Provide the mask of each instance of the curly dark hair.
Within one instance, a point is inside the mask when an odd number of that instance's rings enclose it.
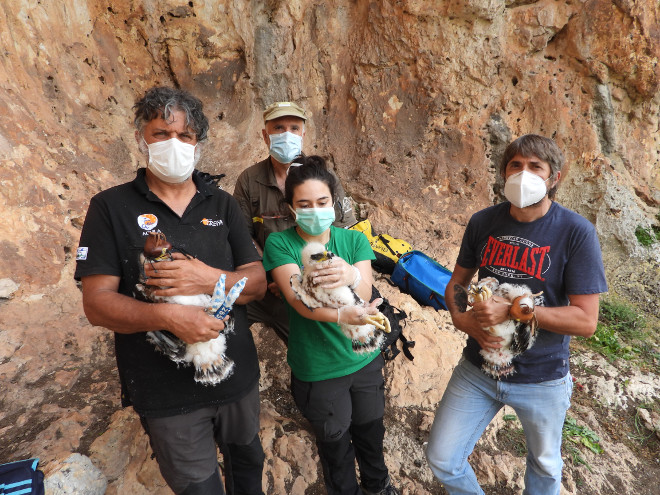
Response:
[[[198,98],[183,90],[164,87],[154,87],[147,92],[133,107],[135,114],[134,124],[137,130],[141,133],[144,127],[149,121],[160,117],[167,121],[171,116],[173,110],[180,110],[186,114],[186,125],[195,132],[197,141],[204,141],[207,137],[209,122],[203,112],[203,104]]]
[[[325,183],[329,188],[333,202],[336,198],[337,179],[328,169],[324,158],[317,155],[306,156],[301,155],[294,159],[288,170],[285,186],[284,200],[290,205],[292,205],[294,190],[297,186],[309,180],[318,180]]]

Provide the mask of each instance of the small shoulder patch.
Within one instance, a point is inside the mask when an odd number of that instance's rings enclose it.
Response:
[[[88,251],[88,247],[78,247],[77,250],[76,257],[76,261],[83,261],[87,259]]]

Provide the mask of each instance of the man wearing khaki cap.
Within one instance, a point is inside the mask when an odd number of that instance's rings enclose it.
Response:
[[[295,225],[295,221],[284,200],[284,185],[289,167],[296,157],[301,155],[307,117],[305,111],[294,102],[277,102],[267,106],[263,113],[264,123],[262,135],[269,152],[268,157],[243,171],[238,177],[233,196],[238,202],[245,217],[252,237],[258,249],[262,250],[269,233],[282,231]],[[265,298],[260,301],[255,301],[247,305],[249,323],[261,322],[273,328],[279,337],[287,344],[288,338],[288,316],[276,285],[270,280]],[[334,206],[336,219],[333,225],[337,227],[348,227],[356,223],[350,199],[345,196],[344,189],[338,180],[337,196]]]

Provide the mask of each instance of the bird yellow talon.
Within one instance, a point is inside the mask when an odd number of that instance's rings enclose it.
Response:
[[[468,288],[468,303],[470,306],[477,302],[482,302],[490,299],[493,295],[493,287],[497,287],[498,283],[497,280],[491,277],[488,277],[481,280],[476,284],[471,284]]]
[[[377,328],[387,333],[391,333],[391,328],[389,320],[380,312],[374,315],[367,315],[364,317],[364,321],[375,326]]]

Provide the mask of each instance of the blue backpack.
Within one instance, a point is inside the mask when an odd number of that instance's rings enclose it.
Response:
[[[402,255],[395,267],[390,280],[404,292],[410,294],[420,304],[434,307],[436,310],[447,309],[444,296],[445,289],[452,275],[451,271],[420,251],[413,251]]]
[[[43,472],[37,469],[38,465],[39,459],[35,458],[0,465],[0,495],[44,495],[44,476]]]

